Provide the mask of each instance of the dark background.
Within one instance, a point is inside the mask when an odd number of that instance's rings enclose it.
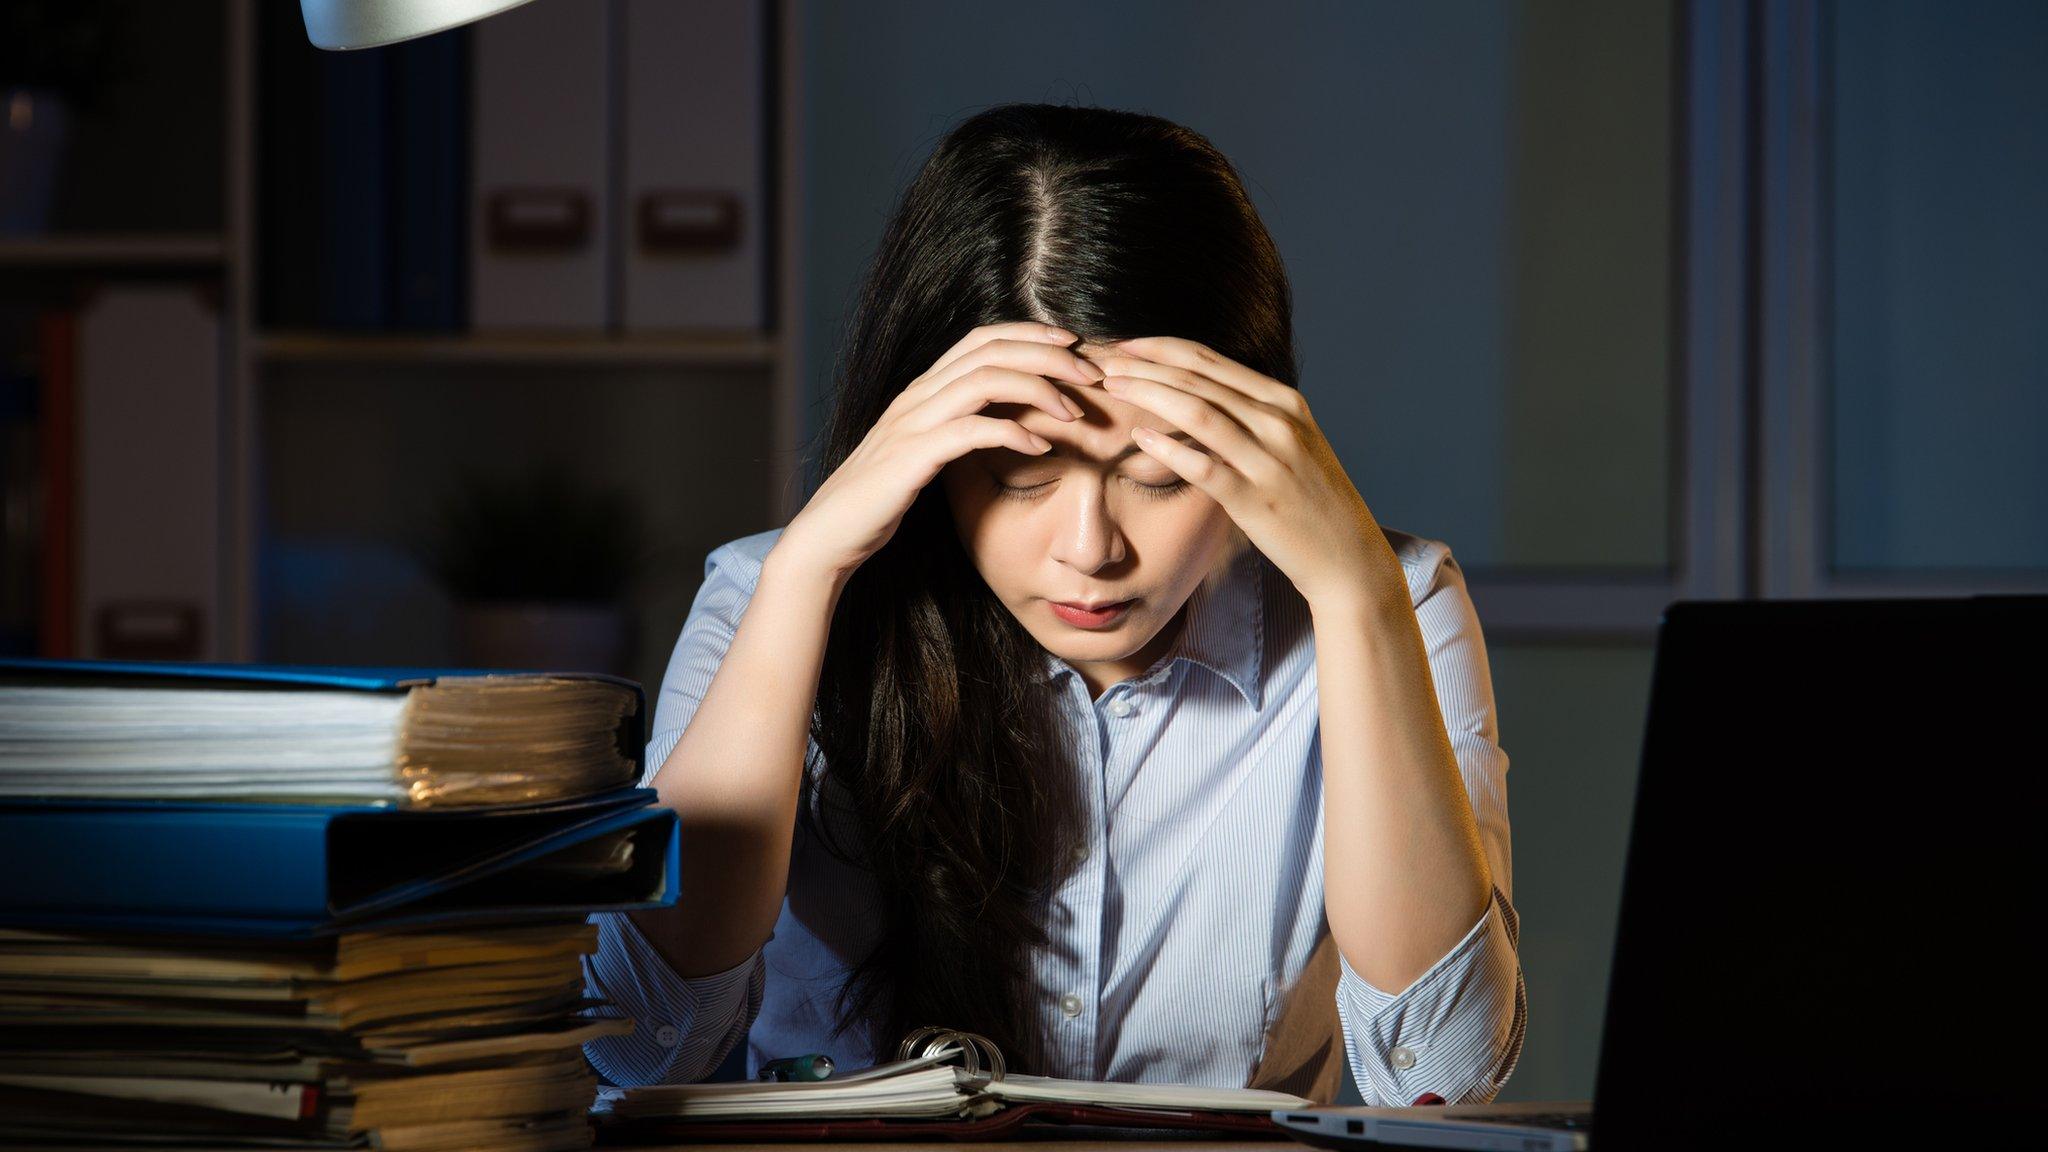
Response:
[[[305,44],[294,3],[11,4],[62,26],[64,52],[0,51],[7,231],[0,235],[0,442],[6,454],[0,641],[9,653],[362,663],[545,663],[611,667],[656,688],[712,546],[783,522],[799,506],[847,298],[898,190],[953,122],[1012,99],[1088,103],[1158,112],[1207,134],[1238,166],[1293,275],[1305,394],[1381,522],[1452,545],[1485,625],[1510,777],[1531,1017],[1525,1054],[1503,1100],[1589,1096],[1655,626],[1672,599],[1938,593],[2048,587],[2048,224],[2039,208],[2048,174],[2048,7],[2016,2],[1088,3],[541,0],[477,26],[387,49],[325,54]],[[637,214],[662,189],[740,205],[741,235],[662,249]],[[567,239],[488,232],[490,196],[505,191],[580,200],[591,217]],[[59,150],[32,141],[30,90],[64,95],[70,124]],[[39,216],[22,176],[39,147],[54,176]]]

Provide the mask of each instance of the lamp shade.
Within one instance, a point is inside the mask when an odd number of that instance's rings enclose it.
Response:
[[[342,50],[376,47],[427,35],[465,24],[523,4],[530,0],[301,0],[302,13],[310,42],[321,49]]]

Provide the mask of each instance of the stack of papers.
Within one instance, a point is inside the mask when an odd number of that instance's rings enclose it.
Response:
[[[631,784],[641,775],[643,693],[634,682],[588,674],[0,659],[0,964],[0,1141],[97,1149],[379,1149],[385,1152],[554,1152],[588,1147],[596,1082],[581,1051],[586,1040],[632,1031],[606,1002],[585,997],[584,959],[597,948],[589,913],[673,905],[677,862],[675,817]]]
[[[370,1137],[385,1149],[517,1148],[537,1152],[586,1147],[591,1136],[585,1113],[597,1087],[579,1050],[585,1039],[631,1031],[631,1021],[582,1015],[602,1003],[584,999],[580,957],[595,950],[595,927],[579,920],[455,931],[367,932],[320,943],[234,946],[0,929],[0,1106],[13,1139],[156,1142],[181,1135],[194,1140],[251,1139],[281,1147],[345,1147]]]
[[[247,681],[230,682],[226,665],[190,665],[175,673],[154,664],[147,675],[117,676],[107,662],[0,661],[0,794],[38,798],[130,798],[387,804],[414,807],[511,803],[577,797],[631,785],[639,773],[624,749],[638,730],[639,689],[629,682],[588,675],[517,673],[407,678],[402,674],[348,678],[346,671],[249,668]],[[627,741],[618,735],[630,718]]]

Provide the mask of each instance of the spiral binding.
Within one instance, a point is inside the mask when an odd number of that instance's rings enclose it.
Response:
[[[999,1081],[1005,1078],[1006,1065],[1002,1054],[991,1040],[980,1034],[925,1025],[904,1036],[897,1050],[897,1060],[911,1060],[938,1054],[949,1045],[958,1044],[963,1068],[971,1075],[985,1076],[989,1081]]]

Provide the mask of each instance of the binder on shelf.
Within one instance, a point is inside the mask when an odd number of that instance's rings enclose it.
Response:
[[[513,8],[472,27],[473,136],[469,258],[471,321],[476,329],[545,328],[598,332],[608,326],[610,204],[608,172],[610,164],[607,69],[613,5],[601,3],[540,3]]]
[[[765,111],[769,106],[766,8],[760,0],[711,0],[682,6],[662,0],[627,0],[623,8],[624,84],[623,132],[623,326],[630,331],[691,329],[757,332],[768,327],[767,227]]]
[[[384,50],[340,53],[318,52],[322,102],[319,122],[321,149],[319,179],[325,196],[320,224],[322,264],[318,282],[319,323],[326,328],[374,332],[389,327],[393,317],[390,291],[394,258],[391,207],[400,199],[393,190],[390,136],[395,120],[388,70],[391,58]]]
[[[567,916],[672,906],[677,893],[679,846],[675,814],[653,805],[653,789],[628,788],[570,802],[414,810],[381,807],[96,800],[0,800],[0,871],[17,878],[0,896],[0,921],[15,927],[236,936],[316,937],[346,931]]]
[[[468,162],[469,28],[459,28],[366,52],[330,52],[309,45],[298,11],[259,4],[255,13],[257,174],[257,325],[262,330],[309,329],[356,332],[461,330],[466,324]]]
[[[262,330],[314,327],[321,322],[328,192],[322,174],[326,144],[323,138],[325,71],[322,52],[308,42],[299,11],[285,5],[253,4],[256,99],[251,101],[255,141],[255,193],[253,206],[255,236],[253,321]]]
[[[468,264],[466,210],[468,201],[469,29],[465,27],[392,45],[382,50],[391,53],[391,97],[396,113],[392,132],[394,204],[391,224],[393,275],[392,326],[406,331],[458,331],[467,327],[466,284]]]
[[[76,486],[69,494],[74,565],[71,642],[50,651],[100,658],[147,657],[194,660],[217,656],[222,584],[223,387],[221,318],[195,285],[138,283],[102,286],[78,310],[72,330],[76,345],[70,362]]]

